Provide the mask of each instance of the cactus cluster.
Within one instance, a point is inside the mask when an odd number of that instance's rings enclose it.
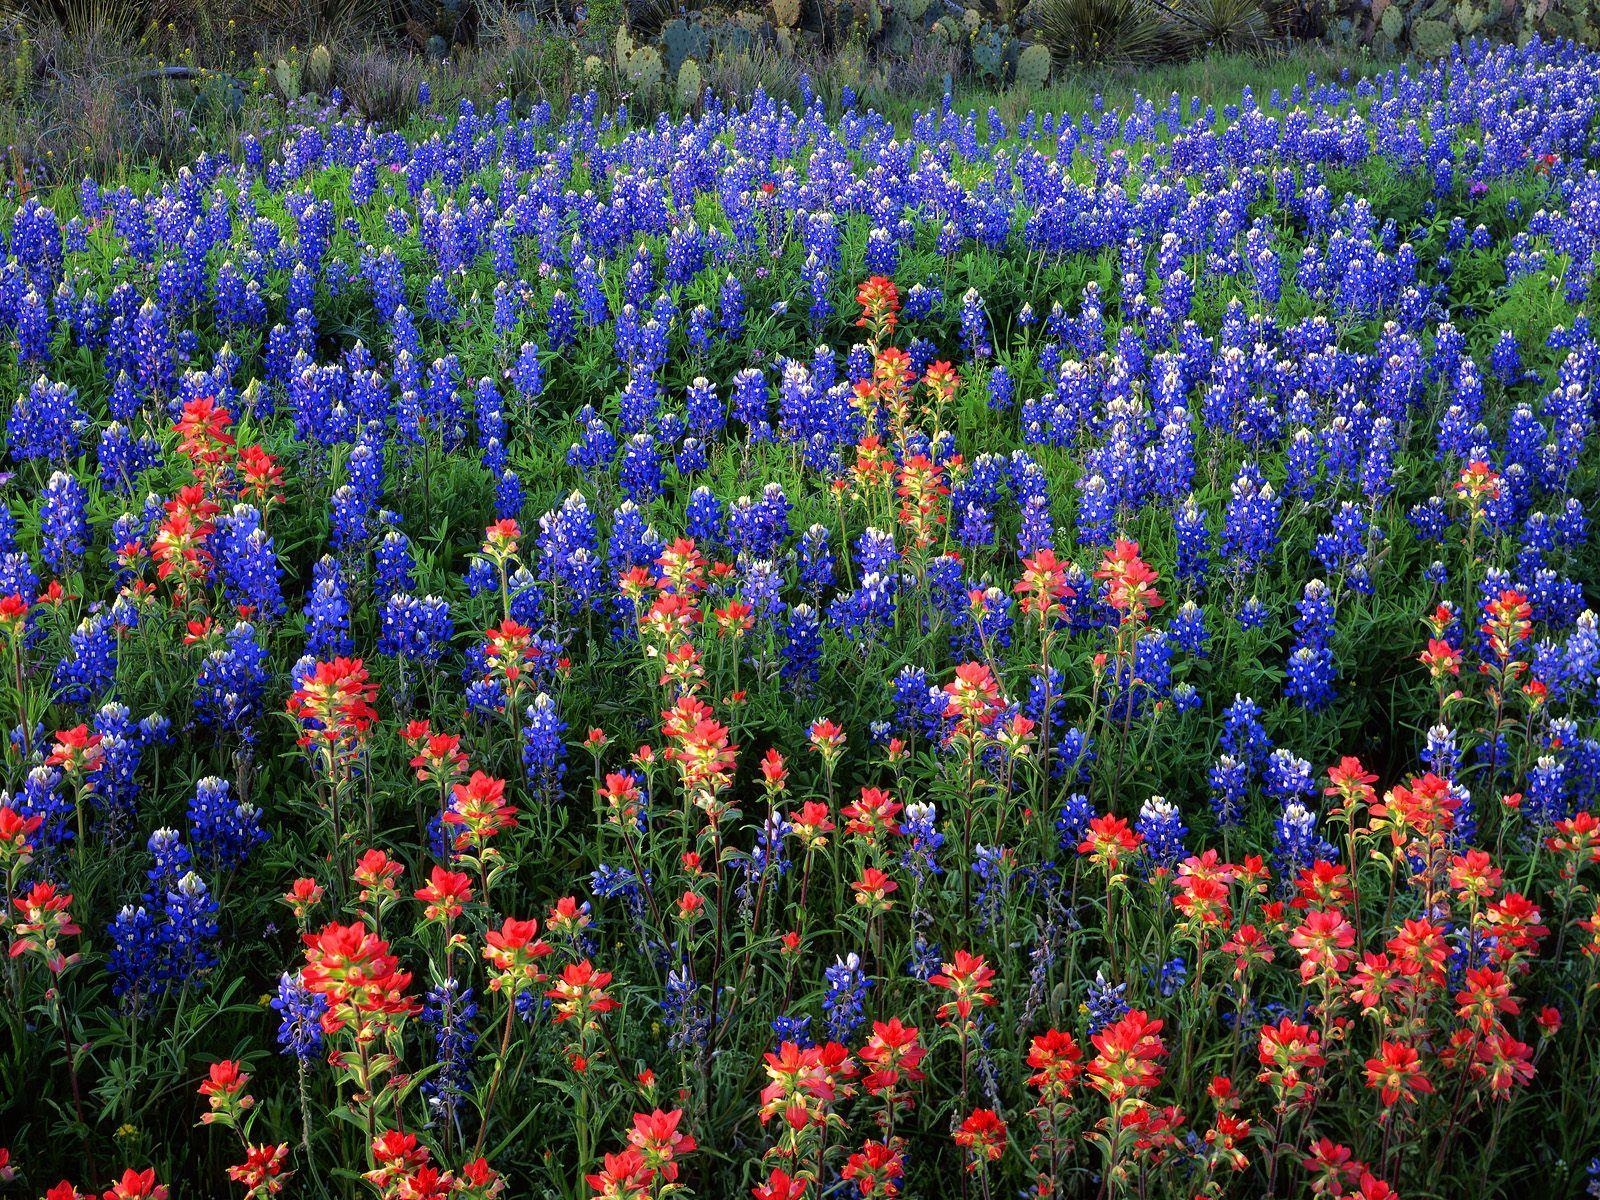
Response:
[[[662,54],[654,45],[636,45],[626,26],[618,28],[615,43],[615,65],[619,74],[636,91],[647,98],[656,96],[662,88],[665,76]]]
[[[1590,41],[1600,36],[1600,7],[1591,0],[1533,0],[1529,3],[1511,3],[1506,0],[1354,0],[1342,6],[1328,33],[1333,41],[1368,45],[1381,54],[1390,55],[1408,52],[1428,58],[1446,54],[1461,40],[1479,35],[1521,42],[1534,35]]]
[[[662,23],[653,35],[638,35],[626,26],[619,29],[613,60],[616,75],[638,92],[675,99],[679,107],[692,107],[704,92],[706,67],[749,59],[762,45],[787,54],[806,44],[831,50],[829,77],[838,87],[860,92],[887,85],[892,64],[910,57],[919,43],[935,37],[959,52],[965,69],[988,87],[1036,90],[1047,85],[1053,64],[1049,49],[1021,39],[1008,24],[993,18],[977,7],[964,7],[955,0],[768,0],[762,9],[682,11]]]
[[[271,78],[275,89],[284,100],[291,103],[307,93],[324,94],[332,83],[333,69],[332,55],[326,44],[319,44],[307,51],[292,48],[271,65]]]

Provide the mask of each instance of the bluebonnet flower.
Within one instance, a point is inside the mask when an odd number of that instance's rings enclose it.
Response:
[[[413,663],[430,664],[438,662],[448,648],[454,632],[449,603],[437,597],[431,596],[418,597],[397,593],[390,596],[381,614],[378,653]]]
[[[1012,879],[1016,871],[1017,863],[1015,851],[1005,846],[990,846],[980,845],[974,846],[971,870],[981,885],[972,899],[979,930],[988,930],[994,926],[1012,890]]]
[[[668,970],[663,997],[660,1004],[671,1032],[668,1040],[671,1047],[680,1052],[703,1048],[709,1036],[710,1028],[710,1017],[700,999],[702,988],[685,965]]]
[[[254,626],[240,621],[225,637],[223,646],[208,653],[196,680],[194,702],[197,717],[202,724],[235,734],[248,742],[254,739],[254,725],[261,712],[262,695],[267,681],[266,652],[257,639]]]
[[[1327,587],[1321,580],[1312,580],[1306,584],[1301,600],[1297,604],[1298,616],[1294,624],[1297,639],[1291,649],[1286,669],[1285,693],[1302,707],[1313,710],[1324,707],[1333,700],[1336,670],[1331,643],[1334,625],[1333,601]]]
[[[1336,862],[1338,855],[1337,849],[1317,832],[1317,816],[1298,801],[1292,801],[1283,808],[1274,825],[1273,859],[1279,878],[1291,887],[1298,872],[1309,867],[1316,861]]]
[[[306,655],[323,660],[352,654],[354,649],[350,620],[351,607],[347,599],[342,571],[337,561],[330,556],[324,556],[314,565],[312,587],[305,604],[306,636]]]
[[[1175,648],[1195,657],[1205,658],[1209,635],[1205,627],[1203,610],[1192,600],[1184,603],[1173,616],[1166,631]]]
[[[1125,998],[1127,987],[1126,983],[1111,984],[1102,971],[1097,971],[1094,980],[1090,982],[1084,1008],[1088,1018],[1088,1030],[1091,1036],[1118,1020],[1129,1012],[1130,1008]]]
[[[994,351],[989,339],[989,319],[982,298],[976,290],[969,288],[962,298],[960,309],[960,320],[962,339],[969,358],[978,359],[989,357]]]
[[[1251,774],[1249,764],[1228,753],[1219,756],[1209,772],[1210,804],[1219,824],[1225,827],[1240,825],[1243,817],[1243,805],[1246,798]]]
[[[272,1007],[278,1014],[278,1045],[284,1054],[291,1054],[303,1063],[322,1058],[322,1014],[328,1012],[328,997],[308,989],[297,973],[278,976],[278,992],[272,999]]]
[[[1225,516],[1220,552],[1238,572],[1247,573],[1256,571],[1276,548],[1281,510],[1281,502],[1255,465],[1246,463],[1232,485],[1231,498],[1225,509]]]
[[[847,955],[837,957],[835,963],[824,971],[824,976],[827,987],[823,1002],[823,1012],[830,1038],[836,1041],[847,1041],[865,1020],[864,1009],[865,996],[873,981],[865,976],[857,953],[852,952]]]
[[[448,978],[428,990],[423,1000],[420,1019],[433,1034],[436,1070],[421,1084],[433,1121],[453,1122],[471,1088],[471,1077],[479,1036],[472,1024],[479,1012],[472,988],[461,986],[455,978]]]
[[[1203,580],[1208,567],[1211,539],[1204,512],[1191,494],[1180,508],[1174,511],[1173,520],[1177,543],[1177,564],[1175,569],[1178,578],[1185,581]]]
[[[1086,796],[1078,793],[1072,793],[1066,797],[1055,819],[1055,827],[1058,833],[1058,844],[1064,852],[1075,855],[1078,847],[1086,837],[1090,823],[1097,814]]]
[[[1279,748],[1272,751],[1268,757],[1263,772],[1263,786],[1266,793],[1284,805],[1293,800],[1309,798],[1317,788],[1311,764],[1306,759],[1298,757],[1286,749]]]
[[[18,397],[7,418],[7,437],[12,456],[19,460],[43,459],[65,463],[77,458],[82,449],[85,431],[91,429],[93,424],[80,406],[76,389],[65,383],[52,382],[40,375],[25,394]]]
[[[1171,870],[1188,853],[1183,842],[1188,830],[1177,807],[1161,796],[1151,796],[1142,806],[1135,822],[1135,829],[1143,838],[1149,862],[1153,866]]]
[[[1254,700],[1236,694],[1235,701],[1223,712],[1223,727],[1220,739],[1222,752],[1236,757],[1247,764],[1251,771],[1259,770],[1271,748],[1271,740],[1260,720],[1263,711]]]
[[[241,503],[231,513],[219,518],[211,541],[217,574],[227,601],[258,619],[270,620],[281,616],[286,610],[280,587],[280,573],[274,540],[264,529],[258,509]]]
[[[98,450],[98,479],[104,491],[131,494],[138,480],[147,472],[158,466],[161,460],[161,447],[155,439],[147,435],[135,437],[130,429],[117,422],[113,422],[101,432]]]
[[[814,608],[807,604],[797,604],[790,609],[784,628],[782,678],[792,686],[802,689],[817,682],[820,677],[820,665],[823,645],[821,620]]]
[[[213,871],[242,866],[253,848],[269,839],[261,824],[261,809],[233,799],[228,781],[215,777],[200,779],[188,806],[189,838],[199,860]]]
[[[646,901],[640,888],[639,879],[632,870],[603,864],[591,874],[591,886],[596,896],[604,899],[621,898],[635,921],[643,916]]]
[[[62,786],[62,774],[56,767],[37,764],[30,769],[19,792],[7,796],[3,802],[24,818],[40,817],[43,823],[33,836],[36,847],[46,851],[61,847],[75,837],[75,805]],[[35,738],[42,737],[42,728]]]
[[[374,550],[374,564],[375,572],[374,591],[379,595],[390,595],[397,592],[409,594],[415,587],[415,560],[410,541],[399,529],[389,529]]]
[[[902,854],[902,864],[910,873],[915,883],[922,885],[944,872],[938,861],[938,855],[945,842],[944,835],[937,830],[938,814],[935,806],[924,801],[906,805],[900,827],[909,844]]]
[[[87,706],[109,691],[115,680],[118,658],[118,631],[111,613],[101,612],[84,619],[69,637],[69,654],[57,664],[54,675],[54,685],[58,690],[64,703],[76,706]]]
[[[1543,830],[1570,815],[1570,785],[1565,758],[1552,754],[1542,754],[1528,770],[1522,811],[1533,829]]]
[[[548,802],[557,796],[560,783],[566,772],[567,749],[564,738],[567,727],[557,712],[554,700],[548,694],[540,693],[528,707],[525,714],[527,723],[522,730],[522,759],[529,781]]]
[[[52,474],[40,497],[41,558],[59,574],[67,574],[75,570],[88,548],[90,537],[87,508],[88,492],[82,483],[66,472],[58,471]]]
[[[787,1041],[801,1048],[807,1048],[815,1043],[810,1033],[809,1026],[812,1018],[808,1015],[782,1015],[770,1021],[770,1027],[777,1045]]]
[[[1270,616],[1270,611],[1264,602],[1252,594],[1241,606],[1237,616],[1237,621],[1241,630],[1249,631],[1262,627]]]
[[[111,925],[112,948],[108,964],[114,996],[134,998],[132,1003],[142,1004],[163,993],[201,985],[204,972],[215,964],[219,905],[200,876],[188,868],[191,856],[174,829],[159,829],[150,837],[149,846],[155,865],[146,873],[151,883],[138,905],[125,905]]]

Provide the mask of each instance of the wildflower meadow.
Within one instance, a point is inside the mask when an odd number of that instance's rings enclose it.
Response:
[[[1538,38],[1211,104],[1175,94],[1009,119],[936,102],[899,122],[844,100],[706,102],[681,117],[598,101],[436,105],[387,130],[330,101],[180,167],[0,202],[0,394],[7,402],[0,512],[0,946],[0,1195],[50,1199],[739,1200],[1579,1197],[1599,1191],[1600,592],[1596,281],[1600,247],[1600,53]]]

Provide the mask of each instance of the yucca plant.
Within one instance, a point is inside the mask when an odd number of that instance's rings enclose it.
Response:
[[[131,43],[152,26],[162,21],[168,13],[164,5],[143,0],[0,0],[0,20],[17,21],[25,30],[36,31],[43,26],[54,26],[77,38],[107,37],[119,43]]]
[[[1175,35],[1194,49],[1211,49],[1227,53],[1251,52],[1260,49],[1271,35],[1271,21],[1260,0],[1176,0],[1169,11]]]
[[[1057,60],[1082,64],[1130,65],[1149,62],[1161,56],[1164,38],[1162,18],[1146,0],[1043,0],[1035,5],[1035,18],[1040,39]]]

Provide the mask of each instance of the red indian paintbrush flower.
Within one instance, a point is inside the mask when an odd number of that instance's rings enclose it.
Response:
[[[867,867],[859,879],[852,884],[856,904],[866,910],[868,915],[880,915],[892,910],[894,902],[887,898],[899,889],[899,885],[877,867]]]
[[[750,1191],[755,1200],[804,1200],[808,1185],[805,1179],[792,1176],[781,1168],[774,1168],[764,1183],[755,1185]]]
[[[1281,1106],[1308,1104],[1312,1100],[1315,1073],[1327,1063],[1321,1051],[1320,1035],[1310,1027],[1283,1016],[1276,1025],[1266,1025],[1260,1030],[1258,1045],[1258,1059],[1263,1068],[1257,1079],[1272,1088]]]
[[[210,1065],[207,1078],[198,1086],[197,1093],[208,1098],[210,1111],[202,1115],[201,1122],[209,1125],[220,1118],[226,1122],[235,1121],[242,1112],[254,1105],[254,1099],[244,1091],[251,1077],[235,1060],[221,1060]]]
[[[364,903],[376,903],[381,906],[398,898],[397,882],[406,870],[403,864],[389,857],[386,851],[379,849],[369,849],[363,853],[353,869],[352,878],[358,889],[358,899]]]
[[[1082,1074],[1082,1050],[1071,1034],[1057,1029],[1051,1029],[1031,1039],[1026,1063],[1034,1072],[1028,1079],[1028,1085],[1038,1090],[1045,1102],[1059,1102],[1068,1096]]]
[[[597,970],[589,960],[565,965],[561,975],[546,993],[546,997],[551,1000],[556,1013],[557,1022],[574,1021],[586,1025],[593,1022],[594,1017],[617,1008],[617,1002],[604,990],[612,981],[611,973]]]
[[[646,1166],[642,1154],[632,1147],[621,1152],[604,1154],[601,1171],[585,1175],[585,1180],[594,1194],[595,1200],[645,1200],[656,1175]]]
[[[864,1200],[888,1200],[899,1195],[901,1179],[905,1174],[903,1156],[896,1146],[880,1141],[865,1141],[860,1150],[850,1155],[840,1175],[853,1184]]]
[[[373,1018],[381,1020],[414,1013],[419,1006],[404,994],[412,978],[409,972],[400,971],[398,960],[390,951],[388,942],[359,922],[346,925],[334,923],[317,932],[304,935],[306,964],[302,972],[302,981],[307,990],[327,997],[329,1007],[320,1020],[325,1031],[332,1034],[354,1021],[358,1026]]]
[[[783,1041],[775,1052],[767,1052],[764,1057],[764,1068],[769,1081],[759,1094],[762,1104],[760,1115],[763,1125],[774,1116],[781,1116],[793,1128],[801,1128],[820,1120],[826,1109],[854,1092],[850,1082],[858,1074],[858,1068],[845,1047],[833,1041],[818,1046],[800,1047],[791,1041]]]
[[[246,1190],[246,1200],[258,1200],[276,1195],[281,1192],[293,1172],[285,1170],[289,1149],[287,1142],[274,1145],[247,1145],[245,1162],[227,1167],[230,1179],[243,1185]]]
[[[117,1182],[102,1194],[102,1200],[167,1200],[169,1192],[166,1186],[157,1182],[155,1168],[146,1168],[142,1172],[128,1167]]]
[[[873,275],[859,285],[856,299],[862,313],[855,322],[856,326],[870,331],[875,338],[880,338],[893,332],[897,325],[900,302],[898,290],[892,278],[881,275]]]
[[[0,805],[0,875],[8,870],[27,865],[31,860],[34,847],[31,838],[43,825],[45,817],[41,814],[23,816],[10,806]]]
[[[320,744],[333,748],[364,739],[378,715],[372,704],[377,695],[377,684],[371,681],[361,659],[337,657],[330,661],[314,663],[308,673],[296,672],[296,686],[287,703],[287,710],[301,725],[301,746]]]
[[[1122,615],[1124,623],[1142,621],[1150,611],[1161,606],[1164,602],[1154,586],[1160,577],[1140,556],[1140,543],[1118,538],[1112,550],[1108,551],[1093,576],[1105,582],[1105,602]]]
[[[633,1126],[628,1135],[629,1144],[639,1152],[646,1167],[669,1182],[677,1180],[680,1169],[676,1159],[695,1150],[697,1145],[693,1136],[678,1129],[684,1115],[681,1109],[666,1111],[656,1109],[650,1113],[636,1113],[633,1118]]]
[[[1021,598],[1020,606],[1024,614],[1036,615],[1043,621],[1060,613],[1065,608],[1065,601],[1074,597],[1076,592],[1066,581],[1066,572],[1052,548],[1046,547],[1023,559],[1021,577],[1013,586],[1013,593]]]
[[[1159,1035],[1165,1022],[1151,1019],[1143,1010],[1135,1009],[1090,1037],[1097,1054],[1088,1067],[1089,1085],[1114,1102],[1154,1087],[1162,1075],[1161,1059],[1166,1055],[1165,1045]]]
[[[1323,1137],[1312,1144],[1302,1162],[1302,1168],[1312,1175],[1311,1190],[1314,1197],[1340,1197],[1348,1194],[1368,1172],[1366,1164],[1356,1159],[1348,1147]]]
[[[538,938],[539,922],[533,919],[506,918],[499,930],[491,930],[486,935],[482,954],[495,976],[490,982],[491,991],[505,991],[509,1000],[535,983],[545,981],[546,975],[537,966],[538,960],[552,953],[553,947]]]
[[[845,831],[861,838],[869,846],[876,846],[883,840],[899,834],[901,830],[896,818],[903,808],[886,789],[864,787],[857,802],[845,806],[840,813],[846,819]]]
[[[477,851],[500,832],[515,827],[517,820],[517,809],[505,801],[505,781],[491,777],[480,771],[474,771],[467,783],[453,785],[451,806],[442,819],[448,824],[460,830],[455,839],[455,848],[459,851]]]
[[[984,958],[959,949],[955,953],[952,962],[943,963],[940,972],[931,976],[928,981],[933,986],[949,991],[953,998],[939,1007],[938,1018],[945,1023],[957,1017],[962,1021],[968,1020],[976,1007],[993,1005],[997,1002],[990,985],[996,974]]]
[[[1093,818],[1089,824],[1087,834],[1078,847],[1078,853],[1088,855],[1093,863],[1112,876],[1120,874],[1125,860],[1139,850],[1144,838],[1131,827],[1126,819],[1112,814],[1105,814]]]
[[[953,1135],[953,1140],[970,1154],[967,1166],[968,1171],[975,1171],[982,1163],[998,1161],[1003,1155],[1006,1143],[1007,1127],[993,1109],[980,1108],[973,1111],[962,1123]]]
[[[1319,980],[1331,983],[1350,965],[1351,956],[1348,952],[1356,941],[1354,928],[1339,909],[1310,911],[1303,923],[1292,932],[1289,944],[1301,953],[1300,976],[1303,983],[1310,984]]]
[[[274,1145],[247,1145],[245,1162],[227,1167],[229,1178],[245,1186],[247,1200],[256,1200],[277,1195],[283,1189],[293,1172],[285,1169],[289,1148],[287,1142]]]
[[[914,1026],[905,1025],[897,1015],[886,1022],[874,1021],[872,1034],[860,1053],[861,1061],[872,1069],[862,1078],[862,1086],[873,1095],[894,1094],[901,1084],[921,1083],[926,1074],[918,1068],[926,1053],[919,1040],[919,1030]],[[903,1101],[909,1105],[909,1096]]]
[[[954,679],[943,688],[946,699],[944,716],[957,721],[968,732],[991,725],[1004,706],[998,683],[989,667],[981,663],[967,662],[956,667]]]
[[[463,872],[450,871],[436,865],[430,869],[429,882],[413,894],[425,904],[424,919],[429,922],[451,922],[463,913],[465,905],[472,902],[471,879]]]
[[[73,922],[69,909],[74,897],[58,889],[54,883],[40,882],[34,884],[24,896],[13,899],[12,903],[21,915],[14,926],[16,937],[11,943],[9,954],[13,959],[31,953],[42,959],[51,974],[58,975],[77,962],[81,956],[64,954],[58,944],[61,938],[80,934],[80,927]]]
[[[1385,1040],[1380,1045],[1379,1054],[1365,1061],[1367,1087],[1379,1091],[1383,1106],[1390,1108],[1401,1102],[1408,1104],[1414,1103],[1420,1095],[1432,1093],[1434,1088],[1423,1072],[1419,1053],[1415,1048],[1400,1042]]]

